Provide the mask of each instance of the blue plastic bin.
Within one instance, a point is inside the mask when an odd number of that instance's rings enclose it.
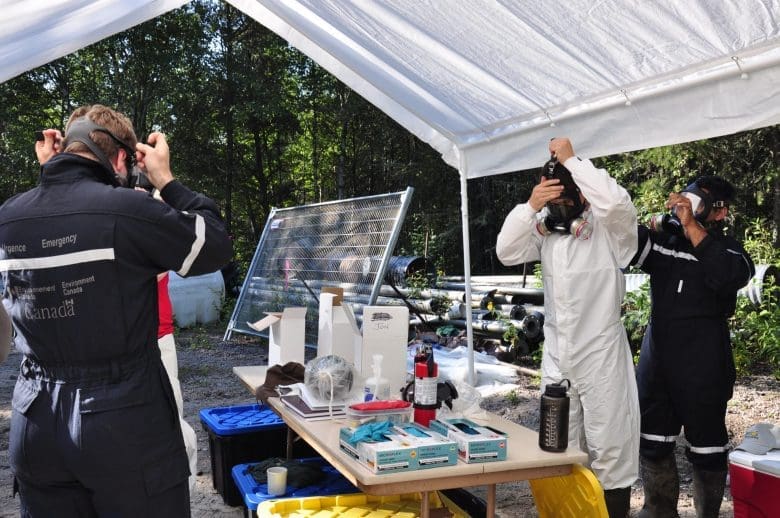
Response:
[[[256,518],[256,511],[259,504],[271,499],[296,498],[315,496],[326,496],[340,494],[356,493],[360,491],[326,461],[320,457],[293,459],[294,462],[315,464],[321,468],[325,475],[322,481],[316,484],[299,488],[291,487],[288,480],[287,493],[280,496],[272,496],[267,493],[267,484],[259,484],[248,471],[258,463],[239,464],[233,467],[232,472],[233,479],[239,491],[242,495],[245,508],[244,517],[249,518]]]
[[[242,506],[243,499],[231,477],[231,469],[236,465],[249,462],[257,462],[273,457],[286,457],[287,425],[267,406],[255,404],[236,406],[201,409],[200,418],[204,430],[208,432],[213,486],[223,498],[224,503],[231,506]]]
[[[271,429],[278,429],[286,427],[283,420],[268,407],[264,405],[251,404],[247,405],[201,409],[200,418],[204,426],[208,426],[208,430],[217,435],[223,436],[242,435],[260,431],[264,432]]]

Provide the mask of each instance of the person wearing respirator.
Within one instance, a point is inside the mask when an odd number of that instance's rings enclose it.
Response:
[[[165,135],[152,132],[146,144],[138,143],[131,122],[125,115],[99,104],[75,109],[68,122],[64,140],[55,129],[44,130],[35,150],[42,167],[38,186],[7,200],[0,208],[0,269],[5,279],[4,305],[14,321],[16,347],[24,356],[14,390],[9,441],[9,462],[14,475],[14,492],[19,492],[21,513],[25,517],[140,516],[190,516],[188,465],[173,392],[157,346],[157,274],[172,269],[185,276],[214,272],[229,261],[233,251],[216,203],[173,179]],[[137,161],[166,203],[129,188]]]
[[[640,470],[645,496],[641,518],[677,516],[679,480],[674,451],[677,437],[683,427],[688,444],[686,454],[693,467],[694,502],[698,517],[718,517],[727,475],[728,434],[725,423],[726,406],[733,393],[735,371],[729,336],[728,319],[735,311],[737,292],[755,274],[753,262],[740,243],[723,233],[723,224],[734,196],[734,187],[722,178],[715,176],[702,176],[682,191],[671,193],[666,204],[671,213],[652,217],[649,224],[639,226],[639,247],[632,263],[650,275],[651,317],[643,339],[637,373],[641,413]]]
[[[506,218],[497,239],[496,254],[503,264],[512,265],[541,260],[544,290],[545,322],[542,367],[542,387],[565,378],[570,380],[569,444],[589,453],[591,467],[605,490],[605,501],[611,518],[625,518],[630,508],[630,487],[638,477],[639,411],[636,384],[630,348],[620,317],[625,285],[622,269],[627,266],[637,247],[636,210],[627,191],[603,170],[576,156],[568,138],[555,138],[548,144],[552,159],[543,168],[541,180],[534,188],[528,201],[515,207]]]

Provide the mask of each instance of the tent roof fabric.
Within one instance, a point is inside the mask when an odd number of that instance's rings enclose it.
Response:
[[[231,4],[271,29],[441,153],[445,161],[470,178],[537,167],[547,158],[546,142],[556,135],[568,135],[581,155],[591,157],[706,138],[780,123],[780,9],[780,0],[570,0],[566,2],[519,0],[227,0]],[[181,0],[51,0],[47,2],[11,2],[0,25],[0,82],[185,3]]]
[[[557,135],[570,135],[578,151],[590,157],[705,138],[775,124],[780,120],[780,72],[780,4],[771,0],[653,0],[572,0],[564,2],[473,0],[378,0],[374,1],[314,0],[231,0],[232,4],[264,23],[443,154],[443,160],[473,177],[537,167],[546,160],[546,141]]]
[[[4,0],[0,2],[2,13],[0,19],[0,82],[4,82],[24,72],[54,60],[188,3],[189,0],[48,0],[44,1]]]

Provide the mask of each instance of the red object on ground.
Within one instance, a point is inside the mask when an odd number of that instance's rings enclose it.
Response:
[[[734,518],[775,518],[780,517],[780,470],[780,449],[775,449],[764,455],[756,455],[740,450],[736,450],[729,455],[730,489],[733,500]]]

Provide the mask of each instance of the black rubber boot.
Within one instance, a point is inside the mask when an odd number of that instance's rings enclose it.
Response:
[[[644,502],[642,510],[638,513],[637,518],[679,518],[677,511],[677,505],[679,494],[679,479],[675,456],[672,454],[660,459],[650,459],[640,455],[640,477],[643,481],[644,493]]]
[[[606,490],[604,492],[606,506],[610,518],[627,518],[630,508],[630,499],[631,487],[624,487],[626,488],[621,488]]]
[[[727,470],[713,471],[705,471],[694,467],[693,474],[693,488],[694,502],[697,518],[718,518],[719,512],[724,494]]]

